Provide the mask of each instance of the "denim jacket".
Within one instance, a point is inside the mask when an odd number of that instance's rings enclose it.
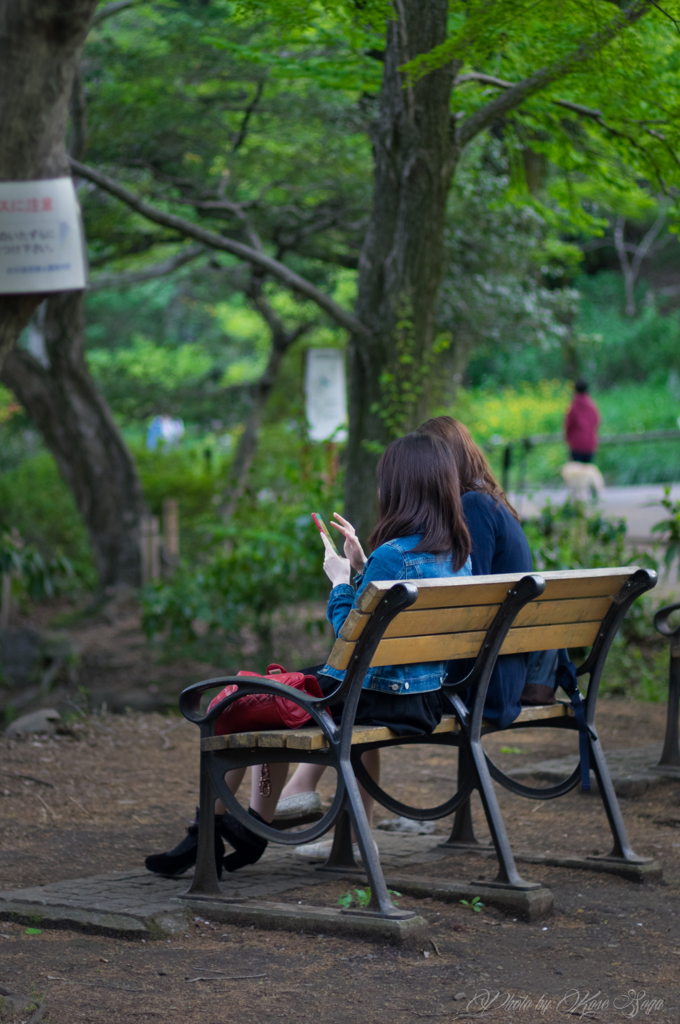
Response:
[[[409,580],[472,575],[470,557],[459,571],[454,571],[450,556],[436,555],[425,552],[411,553],[421,539],[420,534],[392,540],[380,546],[369,557],[362,572],[355,577],[356,591],[350,584],[342,584],[332,588],[326,615],[337,637],[351,609],[355,607],[359,597],[370,581],[396,580]],[[446,662],[430,662],[398,666],[382,666],[368,669],[362,688],[400,695],[422,693],[440,688],[446,669]],[[322,674],[341,680],[345,672],[325,665]]]

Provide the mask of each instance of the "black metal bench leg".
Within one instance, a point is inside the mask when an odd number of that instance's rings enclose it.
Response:
[[[669,691],[668,695],[666,727],[663,751],[659,762],[659,766],[676,768],[680,770],[680,751],[678,726],[680,707],[680,646],[677,641],[677,637],[672,637],[671,642],[669,677]]]
[[[493,848],[478,841],[475,835],[471,811],[471,802],[469,797],[459,807],[455,813],[451,833],[445,842],[438,844],[442,849],[457,850],[487,851]],[[461,744],[458,749],[458,785],[460,789],[462,779],[469,777],[470,770],[474,770],[467,747]]]
[[[645,864],[652,862],[652,858],[640,857],[634,853],[630,845],[618,802],[606,762],[605,756],[595,729],[591,725],[589,736],[589,746],[591,765],[595,772],[600,792],[614,841],[613,849],[605,860],[621,860],[628,863]]]
[[[344,913],[366,914],[374,916],[406,919],[415,916],[412,911],[402,911],[393,904],[389,895],[380,863],[362,801],[353,769],[349,760],[341,760],[339,765],[346,788],[349,815],[359,847],[364,867],[371,889],[371,901],[367,911],[358,911],[348,910]]]
[[[513,889],[532,890],[540,888],[540,884],[528,882],[520,876],[515,863],[488,768],[484,751],[480,740],[470,742],[471,754],[479,783],[479,790],[495,850],[498,858],[499,870],[495,883],[484,883]]]
[[[328,860],[323,864],[318,866],[316,870],[362,874],[362,870],[357,864],[354,857],[350,816],[348,810],[342,810],[336,822],[332,847]]]
[[[480,843],[475,834],[471,811],[471,802],[469,797],[455,812],[451,833],[445,842],[438,844],[441,849],[468,851],[478,851],[483,852],[493,849],[487,844]]]
[[[210,754],[202,753],[200,768],[200,802],[197,861],[192,882],[186,894],[212,896],[221,894],[215,862],[214,841],[214,830],[215,826],[214,805],[217,796],[204,759]]]

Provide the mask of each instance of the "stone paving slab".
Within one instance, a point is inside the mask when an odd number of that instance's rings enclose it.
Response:
[[[142,868],[28,888],[0,892],[0,917],[35,923],[39,918],[45,926],[73,928],[128,937],[158,937],[182,931],[198,910],[198,903],[181,899],[189,887],[191,874],[170,880],[152,874]],[[259,862],[222,879],[223,903],[201,903],[200,912],[220,920],[264,920],[269,911],[272,927],[291,927],[291,919],[299,922],[297,926],[314,930],[319,908],[299,908],[309,919],[307,926],[275,900],[287,891],[322,884],[325,874],[315,870],[314,865],[296,858],[292,848],[271,844]],[[375,833],[387,882],[393,888],[413,889],[402,869],[421,863],[425,868],[417,883],[426,887],[431,876],[434,896],[437,872],[434,865],[448,854],[436,845],[440,837],[383,832]],[[625,797],[637,796],[679,774],[655,768],[661,753],[661,743],[606,754],[616,794]],[[511,772],[515,778],[530,777],[552,784],[572,772],[579,760],[575,756],[528,764]],[[540,895],[525,899],[526,907],[513,906],[513,912],[536,918],[552,905],[552,893],[543,889]],[[460,882],[446,884],[457,899],[477,892],[480,884],[467,881],[462,867]],[[491,902],[501,905],[505,894],[497,890]],[[398,928],[400,943],[408,929]],[[363,875],[346,876],[354,883]],[[329,916],[340,920],[336,907]],[[330,931],[332,925],[324,919],[324,924]],[[419,925],[410,927],[414,935]],[[348,927],[345,921],[337,930]],[[518,853],[518,861],[527,859]]]
[[[656,767],[662,752],[662,743],[657,743],[637,748],[607,751],[606,758],[615,791],[619,797],[627,798],[639,796],[667,781],[680,778],[680,772]],[[530,776],[546,783],[556,783],[570,775],[579,763],[578,755],[533,763],[507,772],[514,778],[519,779]],[[591,787],[597,792],[597,784],[594,774],[591,770]]]
[[[139,869],[64,881],[41,886],[0,892],[0,918],[13,918],[35,923],[39,917],[45,925],[68,927],[140,937],[148,934],[173,933],[184,928],[196,910],[178,900],[189,888],[191,873],[175,879],[164,878]],[[314,865],[296,858],[291,847],[271,845],[259,862],[224,877],[221,886],[224,896],[240,904],[271,899],[289,890],[322,884],[325,876],[314,870]],[[434,848],[431,837],[378,834],[384,872],[395,872],[407,865],[441,860],[441,853]]]
[[[191,874],[171,880],[150,874],[144,868],[58,882],[42,886],[0,892],[0,919],[13,919],[46,926],[79,929],[131,938],[159,937],[183,931],[196,913],[222,921],[263,920],[265,903],[273,916],[269,927],[295,927],[299,929],[322,930],[323,923],[330,931],[335,920],[338,931],[374,934],[377,926],[339,917],[337,908],[328,908],[328,914],[321,914],[322,908],[289,905],[285,912],[275,898],[290,890],[321,885],[328,876],[315,870],[314,865],[296,858],[291,848],[271,844],[258,864],[243,868],[221,880],[222,900],[209,901],[183,900],[190,883]],[[427,885],[427,874],[436,879],[436,869],[428,871],[425,866],[442,860],[447,855],[435,844],[438,837],[377,833],[383,869],[389,886],[393,877],[408,884],[402,869],[421,863],[425,868],[418,880],[421,888]],[[509,897],[508,908],[532,918],[552,907],[552,894],[544,889],[540,900],[533,895],[522,909],[517,906],[517,893]],[[402,943],[424,924],[419,917],[413,924],[387,927],[384,938]],[[480,883],[465,880],[465,868],[461,870],[460,892],[466,897],[477,893]],[[497,890],[494,894],[497,905],[503,902],[503,891]],[[351,885],[364,875],[348,876]]]

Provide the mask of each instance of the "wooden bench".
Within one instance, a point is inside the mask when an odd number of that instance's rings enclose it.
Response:
[[[484,720],[483,709],[490,678],[499,654],[586,647],[591,650],[577,672],[590,676],[585,704],[588,756],[597,778],[614,841],[609,863],[646,864],[632,852],[594,725],[597,690],[610,644],[625,614],[637,596],[656,585],[656,574],[636,567],[496,576],[370,583],[346,621],[329,657],[329,664],[345,670],[345,679],[328,698],[314,699],[269,680],[244,676],[207,680],[186,689],[179,700],[183,715],[201,727],[201,745],[199,853],[195,875],[188,895],[203,898],[220,894],[213,857],[213,801],[218,794],[232,814],[266,839],[292,846],[316,840],[337,824],[328,869],[344,871],[355,869],[349,824],[353,827],[373,896],[367,914],[390,918],[411,916],[391,903],[360,798],[357,777],[381,804],[396,813],[418,820],[432,820],[456,813],[448,848],[465,848],[475,844],[468,803],[474,789],[479,791],[499,864],[496,886],[519,890],[539,888],[518,874],[491,779],[511,790],[534,799],[551,799],[571,791],[581,780],[579,767],[559,785],[541,789],[523,786],[497,768],[484,752],[482,736],[499,730]],[[475,657],[474,668],[463,682],[444,688],[452,708],[431,736],[397,737],[391,730],[353,725],[363,682],[368,666],[442,661]],[[301,761],[331,766],[337,771],[337,789],[330,808],[313,826],[290,835],[253,821],[225,785],[224,771],[265,762]],[[365,750],[416,742],[458,747],[458,788],[436,807],[416,808],[402,804],[372,781],[363,767],[360,756]],[[306,707],[315,724],[295,731],[274,730],[214,736],[214,721],[233,700],[250,693],[280,693]],[[532,727],[578,729],[572,707],[564,702],[549,706],[525,708],[510,729]],[[239,689],[205,715],[199,705],[205,692],[234,683]],[[323,708],[343,701],[341,725],[337,726]],[[460,697],[463,691],[472,693],[469,708]]]

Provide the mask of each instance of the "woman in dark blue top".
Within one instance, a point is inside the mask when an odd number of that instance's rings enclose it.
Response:
[[[451,448],[460,478],[463,508],[472,543],[472,574],[477,576],[533,571],[532,555],[517,514],[494,477],[483,454],[464,425],[451,417],[443,416],[426,421],[417,431],[442,438]],[[521,708],[520,700],[526,679],[528,654],[513,654],[499,656],[491,678],[486,698],[484,716],[502,728],[506,727],[519,715]],[[448,662],[447,682],[455,683],[465,678],[474,665],[474,658]]]

